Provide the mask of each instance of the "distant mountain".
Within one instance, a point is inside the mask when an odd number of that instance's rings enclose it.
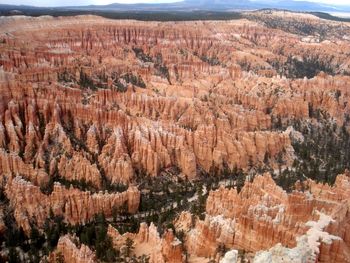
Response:
[[[231,11],[252,10],[266,8],[288,9],[294,11],[350,11],[350,7],[320,4],[312,2],[304,1],[283,0],[279,1],[267,0],[225,0],[184,0],[176,3],[156,4],[120,4],[116,3],[102,6],[98,5],[93,5],[82,7],[70,7],[76,9],[85,9],[111,10],[128,11],[192,11],[196,10],[209,11]]]
[[[27,6],[3,5],[0,4],[0,11],[8,10],[34,10],[41,9],[39,10],[76,11],[91,11],[126,12],[175,12],[208,11],[233,11],[252,10],[269,8],[278,9],[284,9],[294,11],[304,11],[311,12],[309,11],[326,12],[350,12],[350,6],[344,6],[328,5],[305,1],[281,0],[185,0],[181,2],[157,4],[121,4],[117,3],[105,5],[72,6],[50,8]]]

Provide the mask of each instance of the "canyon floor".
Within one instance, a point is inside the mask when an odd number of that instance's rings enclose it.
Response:
[[[350,262],[350,60],[350,23],[325,20],[309,14],[267,10],[244,13],[241,19],[225,21],[145,22],[130,20],[112,20],[95,16],[49,17],[0,17],[0,199],[0,262],[62,262],[71,263],[112,262],[169,263],[298,262]]]

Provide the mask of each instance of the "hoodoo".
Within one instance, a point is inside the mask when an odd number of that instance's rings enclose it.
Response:
[[[350,262],[350,91],[350,23],[345,21],[326,20],[310,14],[271,10],[240,13],[237,19],[222,21],[163,22],[109,19],[91,15],[57,17],[1,16],[0,24],[0,262],[64,262],[68,263],[117,262],[159,263],[238,262],[268,262],[339,263]]]

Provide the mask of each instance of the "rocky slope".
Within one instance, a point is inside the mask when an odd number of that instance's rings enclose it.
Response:
[[[239,250],[229,253],[227,258],[241,257],[242,250],[249,252],[256,262],[273,258],[305,255],[320,262],[349,262],[348,211],[349,179],[347,174],[338,176],[333,186],[315,182],[320,181],[332,184],[336,174],[350,167],[349,147],[350,99],[348,86],[350,82],[350,27],[349,23],[329,22],[312,16],[282,12],[253,12],[244,19],[232,21],[158,22],[116,21],[93,16],[59,17],[0,17],[0,167],[1,207],[5,207],[4,224],[5,233],[17,227],[15,233],[4,234],[5,245],[10,244],[8,236],[21,236],[22,229],[28,238],[58,231],[49,250],[61,251],[66,262],[92,262],[101,254],[91,240],[79,241],[97,215],[102,215],[113,242],[109,255],[119,255],[127,238],[135,241],[135,256],[149,255],[151,262],[181,262],[186,259],[199,262],[210,258],[219,261],[223,256],[223,248]],[[188,212],[181,214],[171,232],[168,228],[176,213],[186,210],[196,210],[197,201],[206,213],[205,219],[197,218]],[[209,192],[212,180],[225,186],[220,177],[233,181],[237,189],[221,188]],[[274,179],[282,185],[288,179],[291,186],[298,179],[302,180],[288,193],[275,183]],[[170,199],[162,209],[147,209],[149,204],[166,200],[167,194]],[[273,175],[265,174],[244,185],[244,177],[258,174],[269,170]],[[45,221],[63,218],[56,228],[48,230]],[[205,195],[197,189],[203,182],[209,193],[204,209]],[[299,172],[298,177],[289,178],[288,173]],[[312,180],[299,173],[307,170]],[[12,250],[3,252],[5,256],[16,253]],[[139,221],[147,221],[150,225],[143,224],[139,227]],[[183,236],[178,233],[179,228],[184,231]]]
[[[302,58],[310,53],[325,63],[330,62],[321,53],[333,53],[332,68],[334,72],[348,70],[347,41],[339,39],[337,44],[325,42],[315,50],[312,44],[305,44],[297,35],[287,34],[277,30],[271,30],[247,21],[224,22],[197,22],[191,29],[183,22],[174,27],[169,23],[143,23],[131,21],[119,22],[94,17],[57,19],[43,18],[3,18],[1,53],[2,76],[1,87],[3,106],[1,110],[2,122],[0,138],[4,149],[23,158],[26,163],[31,163],[36,169],[45,168],[49,176],[55,174],[68,180],[83,180],[101,188],[101,173],[112,183],[129,183],[138,170],[154,176],[168,166],[178,166],[187,177],[196,177],[196,168],[201,167],[204,171],[219,170],[224,166],[244,168],[262,165],[265,156],[273,158],[281,153],[289,160],[294,157],[288,136],[280,132],[271,132],[271,117],[308,118],[310,108],[324,110],[342,123],[348,110],[348,99],[346,85],[349,77],[320,75],[310,80],[285,80],[277,77],[276,67],[283,64],[290,55]],[[28,38],[30,33],[31,44],[21,48],[21,42]],[[48,30],[40,30],[43,23]],[[283,37],[285,43],[276,40]]]
[[[89,192],[85,192],[72,188],[67,189],[56,182],[53,190],[50,195],[46,195],[41,192],[40,188],[31,184],[20,177],[17,177],[6,184],[5,192],[10,201],[10,205],[14,208],[14,215],[18,225],[23,228],[25,232],[29,233],[34,219],[34,223],[41,228],[45,221],[49,216],[51,212],[55,215],[62,215],[67,223],[74,225],[77,224],[83,224],[87,222],[97,214],[102,212],[107,217],[111,217],[114,209],[122,209],[125,205],[128,213],[135,213],[138,209],[140,197],[140,193],[136,187],[130,187],[127,191],[120,193],[105,193],[101,192],[93,194]]]
[[[217,256],[219,244],[224,244],[227,249],[238,249],[251,252],[258,252],[253,262],[290,262],[294,260],[298,262],[350,262],[350,245],[347,233],[349,226],[349,188],[350,178],[348,173],[343,175],[339,175],[333,187],[308,181],[306,186],[308,190],[304,192],[298,191],[288,194],[276,185],[269,174],[258,176],[251,182],[246,182],[241,192],[237,193],[236,189],[227,189],[223,188],[210,192],[206,205],[206,215],[205,220],[196,219],[195,226],[191,226],[192,215],[186,213],[181,215],[176,222],[177,229],[186,231],[186,248],[193,255],[207,258]]]
[[[96,258],[94,254],[87,246],[83,245],[81,245],[79,249],[76,245],[74,238],[68,235],[64,236],[59,239],[56,251],[50,256],[49,262],[56,262],[62,260],[64,261],[62,262],[73,263],[91,263],[96,262]]]
[[[276,185],[269,174],[259,175],[251,182],[247,181],[239,194],[236,189],[221,188],[210,192],[206,204],[206,216],[203,221],[189,212],[182,212],[174,222],[175,229],[167,229],[162,235],[152,222],[149,227],[145,222],[141,224],[137,233],[130,233],[120,234],[117,229],[109,224],[107,233],[111,240],[113,245],[120,253],[121,260],[127,262],[132,258],[148,257],[150,263],[173,262],[206,262],[212,260],[216,262],[240,262],[244,259],[254,263],[272,262],[350,262],[349,224],[350,177],[349,172],[338,176],[336,183],[333,187],[316,183],[310,180],[304,183],[305,191],[297,190],[291,193],[286,192]],[[132,254],[126,257],[128,240],[132,240]],[[82,248],[73,250],[69,253],[75,255],[86,248],[82,244]],[[63,250],[59,246],[56,252]],[[227,252],[225,256],[222,249]],[[82,254],[80,260],[84,260]]]
[[[164,262],[178,263],[183,262],[184,258],[182,244],[182,242],[177,239],[172,231],[173,230],[167,230],[161,237],[153,223],[149,226],[143,222],[140,226],[139,232],[137,234],[127,233],[120,235],[118,230],[109,225],[108,231],[108,235],[112,237],[113,244],[115,248],[121,251],[125,248],[125,243],[128,238],[134,241],[134,252],[136,256],[149,255],[149,262],[154,263],[166,263]]]

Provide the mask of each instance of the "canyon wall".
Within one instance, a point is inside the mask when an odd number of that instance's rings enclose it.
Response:
[[[281,171],[299,160],[293,145],[292,127],[307,123],[306,132],[314,132],[312,125],[322,128],[321,120],[326,120],[333,126],[329,129],[344,134],[349,131],[350,37],[350,23],[332,22],[300,14],[294,15],[278,12],[252,14],[251,20],[175,22],[154,22],[120,21],[91,16],[63,17],[0,17],[0,182],[17,224],[29,235],[32,224],[42,229],[46,219],[52,215],[63,216],[65,223],[83,225],[102,212],[109,221],[115,209],[137,215],[146,177],[162,177],[172,167],[180,172],[170,176],[199,180],[237,170],[254,174],[262,170]],[[139,232],[121,235],[110,225],[108,231],[116,249],[121,250],[127,237],[135,241],[135,255],[149,255],[152,263],[178,262],[215,259],[221,258],[218,252],[222,247],[252,253],[252,261],[261,262],[298,255],[307,258],[307,262],[350,262],[349,216],[350,176],[346,173],[337,177],[334,187],[309,180],[296,186],[296,191],[288,193],[277,186],[270,174],[256,176],[253,181],[247,180],[241,191],[222,187],[209,193],[204,221],[187,212],[181,213],[175,223],[176,231],[166,230],[162,235],[154,225],[141,224]],[[94,252],[71,236],[61,236],[56,250],[63,254],[65,262],[96,262]],[[179,230],[184,230],[184,242],[175,237]]]
[[[22,177],[17,177],[7,182],[5,192],[10,201],[10,205],[14,208],[14,215],[18,226],[23,228],[26,233],[30,233],[31,225],[34,222],[37,226],[42,227],[46,219],[50,216],[51,212],[55,215],[59,215],[63,216],[66,222],[73,225],[78,224],[84,224],[90,221],[97,213],[102,213],[107,217],[111,217],[114,209],[121,209],[126,206],[128,213],[135,213],[138,209],[140,198],[140,193],[136,187],[130,186],[127,191],[120,193],[107,193],[101,192],[92,194],[88,192],[81,191],[72,187],[68,189],[56,182],[52,192],[48,195],[41,192],[40,188],[26,181]]]
[[[112,183],[130,183],[139,171],[155,176],[170,166],[177,166],[188,179],[197,177],[198,169],[208,173],[221,170],[225,167],[247,169],[252,166],[263,166],[267,156],[272,166],[280,155],[290,164],[294,157],[289,136],[280,131],[271,131],[272,119],[278,118],[297,119],[309,118],[310,109],[326,111],[341,124],[345,121],[349,103],[347,87],[349,76],[320,74],[311,79],[282,79],[275,73],[270,77],[259,75],[259,71],[273,70],[273,64],[267,56],[282,48],[286,49],[286,55],[280,52],[272,57],[273,61],[282,63],[289,54],[306,55],[310,47],[297,36],[277,30],[271,30],[248,21],[232,21],[225,23],[200,22],[192,27],[186,21],[174,27],[169,23],[142,23],[134,21],[119,22],[90,16],[83,21],[78,18],[64,18],[58,20],[39,18],[4,19],[1,34],[1,59],[2,71],[0,85],[2,106],[0,110],[0,146],[16,158],[16,153],[27,164],[26,168],[18,161],[8,160],[5,168],[21,175],[36,184],[45,184],[49,177],[57,176],[69,180],[84,180],[101,190],[103,177]],[[320,50],[332,53],[337,61],[348,61],[344,56],[347,45],[336,46],[328,43],[320,46]],[[19,52],[11,48],[20,46],[20,41],[30,37],[31,43]],[[250,51],[252,43],[256,48],[254,53]],[[275,41],[282,37],[286,42]],[[45,29],[40,28],[45,22]]]
[[[137,234],[127,233],[120,235],[118,231],[110,225],[108,229],[108,234],[112,239],[115,248],[122,251],[123,247],[125,243],[128,238],[134,241],[134,252],[136,256],[140,256],[144,255],[149,256],[149,262],[152,263],[178,263],[185,262],[183,253],[182,242],[177,239],[172,231],[173,230],[166,230],[164,234],[161,237],[157,229],[152,222],[150,226],[145,223],[141,223],[140,228]]]
[[[65,235],[60,238],[56,249],[55,252],[50,255],[49,262],[60,262],[60,260],[63,260],[63,262],[68,263],[92,263],[96,262],[96,258],[93,252],[87,246],[83,244],[79,247],[75,244],[74,239],[73,237],[69,235]]]
[[[207,200],[205,220],[196,219],[194,227],[189,227],[190,215],[182,214],[176,222],[177,229],[186,230],[186,248],[195,255],[208,258],[216,255],[219,244],[224,244],[226,248],[242,249],[246,251],[257,252],[263,250],[269,250],[269,252],[259,252],[255,262],[263,262],[269,258],[281,255],[292,257],[298,252],[302,258],[310,258],[308,262],[349,262],[350,258],[349,236],[345,233],[349,230],[349,200],[350,195],[349,188],[350,178],[348,173],[337,176],[336,182],[333,187],[308,181],[305,192],[295,191],[291,193],[287,193],[277,186],[269,174],[258,176],[251,182],[247,181],[239,194],[236,189],[226,189],[222,187],[215,191],[210,192]]]

